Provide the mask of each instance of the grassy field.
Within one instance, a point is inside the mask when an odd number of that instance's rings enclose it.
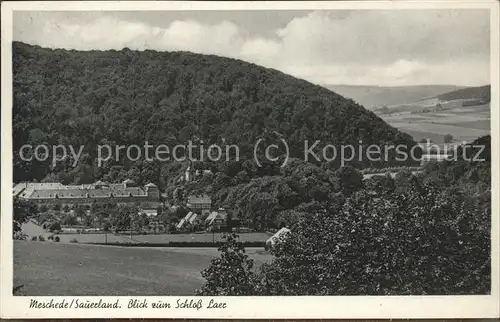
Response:
[[[177,248],[145,248],[102,246],[58,243],[14,241],[14,286],[23,285],[18,295],[47,296],[111,296],[140,295],[148,296],[171,295],[190,295],[204,283],[200,273],[218,253],[217,249]],[[272,258],[261,249],[246,249],[250,257],[254,259],[257,266]]]
[[[458,106],[451,109],[437,112],[413,114],[404,113],[381,116],[386,122],[402,131],[412,135],[415,140],[429,139],[436,143],[443,143],[445,134],[450,134],[454,137],[455,141],[472,141],[478,137],[486,135],[490,133],[490,106],[487,104],[482,106],[466,107]]]
[[[107,238],[107,243],[157,243],[180,242],[202,242],[223,241],[222,233],[203,233],[181,234],[144,235],[133,235],[131,239],[129,235],[116,235],[112,233],[105,234],[101,233],[96,234],[57,234],[60,238],[60,243],[68,243],[75,238],[80,243],[105,243]],[[46,238],[54,234],[43,230],[42,228],[30,222],[22,225],[23,230],[29,237],[42,235]],[[239,233],[240,240],[244,242],[266,242],[270,237],[270,235],[266,233]]]

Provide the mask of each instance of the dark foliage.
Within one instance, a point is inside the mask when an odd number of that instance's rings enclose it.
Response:
[[[421,174],[414,175],[408,170],[402,170],[393,180],[390,175],[373,177],[349,195],[341,194],[327,202],[314,201],[302,204],[279,216],[291,231],[284,240],[273,247],[274,259],[269,263],[264,264],[254,277],[254,295],[444,295],[489,294],[491,290],[490,251],[491,209],[490,162],[457,162],[428,163]],[[212,269],[211,281],[216,281],[226,273]],[[480,139],[489,147],[488,140]]]
[[[292,155],[303,158],[304,140],[321,140],[322,144],[357,144],[360,139],[365,144],[414,144],[412,138],[387,125],[382,119],[353,102],[323,88],[278,72],[238,60],[181,52],[131,51],[127,49],[119,51],[82,51],[54,50],[13,42],[13,86],[14,90],[13,123],[14,181],[56,180],[66,183],[90,183],[100,178],[113,183],[129,177],[140,185],[151,181],[163,188],[177,165],[139,160],[134,162],[110,161],[98,168],[95,164],[98,144],[143,146],[146,141],[153,145],[166,144],[171,147],[178,143],[186,144],[186,140],[203,141],[206,147],[212,143],[238,144],[242,156],[249,156],[256,139],[264,137],[272,141],[277,133],[287,139]],[[81,144],[85,147],[80,163],[73,169],[71,157],[52,168],[48,162],[24,162],[19,159],[19,150],[23,144],[73,145],[77,150]],[[237,180],[242,183],[249,177],[272,174],[263,168],[255,173],[241,173]],[[380,166],[380,164],[352,164],[358,166]]]
[[[255,287],[256,283],[254,274],[252,270],[253,266],[253,260],[249,259],[243,247],[236,234],[230,234],[225,237],[228,240],[218,248],[221,253],[221,257],[212,260],[210,266],[201,273],[206,280],[206,282],[201,289],[197,291],[198,295],[211,296],[215,295],[224,296],[243,296],[255,294]]]
[[[445,101],[463,99],[471,99],[473,98],[482,99],[486,102],[489,102],[491,97],[491,85],[484,85],[486,86],[474,87],[470,87],[454,91],[439,95],[436,97]]]

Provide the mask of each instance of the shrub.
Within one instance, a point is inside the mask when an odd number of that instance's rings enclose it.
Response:
[[[209,267],[201,272],[202,275],[206,280],[205,284],[196,292],[200,295],[212,295],[235,296],[240,296],[251,295],[255,293],[255,277],[252,271],[253,265],[253,260],[248,258],[243,247],[236,234],[231,234],[224,237],[228,240],[218,248],[221,253],[220,258],[213,259]]]
[[[280,244],[271,263],[263,265],[258,290],[261,295],[397,295],[488,294],[490,288],[489,227],[481,228],[481,212],[464,196],[448,193],[439,187],[431,185],[420,185],[416,191],[395,192],[382,197],[373,197],[365,191],[355,193],[341,209],[303,216],[297,225],[292,228],[292,232],[286,243]]]
[[[70,241],[70,243],[78,243],[78,240],[76,238],[72,238]]]
[[[45,239],[41,234],[39,237],[38,235],[38,241],[43,241],[41,242],[45,241]]]
[[[54,231],[61,231],[61,226],[59,222],[55,222],[51,224],[49,228],[49,231],[53,232]]]
[[[14,231],[13,238],[15,240],[27,240],[27,238],[28,236],[21,231],[16,231],[15,233]]]
[[[54,236],[52,235],[47,238],[49,240],[53,240],[54,238]]]
[[[37,241],[37,236],[32,236],[31,239],[33,241]]]
[[[54,238],[54,242],[60,242],[60,240],[59,236],[57,236]]]

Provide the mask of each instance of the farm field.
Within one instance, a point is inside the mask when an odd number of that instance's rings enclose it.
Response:
[[[111,296],[140,295],[146,296],[163,295],[192,295],[203,283],[201,272],[219,252],[215,249],[199,248],[144,248],[70,244],[59,243],[14,241],[14,286],[24,285],[17,295],[48,296]],[[263,262],[271,260],[271,256],[258,248],[248,248],[247,252],[255,261],[256,266],[260,266]]]
[[[419,141],[423,139],[429,139],[436,143],[444,143],[444,135],[449,134],[453,136],[455,142],[467,141],[468,142],[472,141],[479,137],[490,133],[490,110],[489,103],[485,105],[470,107],[457,107],[447,110],[435,112],[414,114],[404,113],[385,115],[380,115],[384,120],[392,126],[413,136],[414,140]]]

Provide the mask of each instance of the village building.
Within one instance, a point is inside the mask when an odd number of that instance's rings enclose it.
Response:
[[[447,160],[447,159],[452,157],[452,155],[446,154],[423,154],[420,160],[421,164],[420,165],[422,166],[428,163],[433,162],[441,162]]]
[[[201,219],[199,215],[198,214],[191,211],[188,214],[180,220],[176,227],[177,229],[181,230],[188,227],[192,227],[195,226],[201,222]]]
[[[157,219],[151,219],[149,222],[148,226],[148,230],[151,232],[155,233],[156,232],[163,232],[165,231],[165,227],[163,222]]]
[[[210,169],[206,169],[202,170],[198,169],[195,170],[192,164],[190,164],[186,169],[183,178],[185,182],[190,182],[198,179],[202,177],[208,175],[213,173]]]
[[[56,204],[72,206],[73,205],[89,205],[93,203],[98,203],[115,202],[119,204],[139,203],[148,205],[144,208],[151,209],[156,209],[160,204],[160,193],[158,187],[151,182],[143,187],[136,186],[132,180],[126,180],[121,183],[110,184],[102,181],[98,181],[93,184],[81,185],[64,185],[60,183],[19,183],[13,189],[14,196],[26,200],[34,202],[38,204]]]
[[[212,201],[210,196],[206,195],[190,195],[188,198],[186,206],[193,211],[195,211],[203,216],[204,216],[210,213],[210,210],[212,205]]]
[[[227,222],[227,212],[222,208],[221,208],[217,211],[212,211],[205,220],[205,224],[208,228],[210,230],[215,231],[220,230],[226,226]]]
[[[271,237],[266,241],[266,249],[272,248],[273,247],[279,243],[283,241],[286,235],[291,232],[290,229],[284,227],[279,230]]]

